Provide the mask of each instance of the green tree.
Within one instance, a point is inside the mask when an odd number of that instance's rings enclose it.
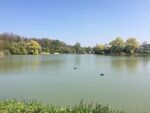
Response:
[[[17,43],[19,44],[20,54],[24,55],[28,54],[27,49],[27,44],[26,43],[22,41],[22,42]]]
[[[120,55],[123,51],[125,47],[125,43],[124,43],[123,39],[122,39],[119,37],[118,36],[115,40],[111,41],[109,45],[111,46],[110,50],[111,48],[111,53],[115,54],[119,54]]]
[[[82,50],[81,49],[81,44],[77,42],[74,46],[74,48],[76,52],[76,54],[80,54]]]
[[[126,46],[125,49],[126,54],[130,55],[134,54],[136,50],[140,47],[139,42],[134,38],[129,38],[125,43]]]
[[[97,44],[93,49],[95,54],[104,54],[105,46],[101,44],[99,45]]]
[[[26,51],[27,45],[25,42],[12,42],[9,47],[9,50],[11,54],[19,54],[23,55],[27,54],[27,49]]]
[[[9,49],[10,53],[13,54],[20,54],[19,44],[16,42],[14,42],[10,44]]]
[[[51,40],[47,38],[43,38],[43,39],[38,40],[38,44],[39,43],[41,47],[43,52],[48,52],[49,53],[50,52],[51,44]]]
[[[61,42],[58,40],[52,40],[50,49],[51,53],[58,52],[60,52],[61,46]]]
[[[93,53],[93,49],[90,47],[86,47],[84,48],[86,53],[90,54]]]
[[[28,53],[31,54],[35,55],[40,54],[41,50],[41,47],[38,42],[32,40],[27,43]]]

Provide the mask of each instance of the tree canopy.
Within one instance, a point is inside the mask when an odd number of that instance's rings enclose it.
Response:
[[[125,42],[126,48],[125,47],[125,52],[130,55],[135,53],[135,52],[140,46],[138,41],[134,38],[130,38],[126,40],[128,41]]]
[[[93,49],[96,55],[97,54],[104,54],[105,46],[106,45],[98,44],[93,48]]]
[[[47,38],[40,38],[42,39],[36,38],[29,38],[21,36],[11,33],[2,33],[4,34],[0,34],[0,51],[4,53],[6,55],[12,54],[16,54],[23,55],[30,54],[34,55],[42,53],[56,53],[54,52],[62,53],[81,54],[96,54],[115,55],[132,55],[136,53],[141,54],[150,54],[150,48],[149,44],[145,43],[144,43],[140,46],[139,42],[135,39],[137,38],[130,38],[125,41],[120,37],[118,37],[110,42],[109,44],[97,44],[97,45],[93,47],[87,46],[89,47],[82,47],[80,43],[78,42],[74,45],[69,45],[59,40],[55,40]]]
[[[110,44],[111,48],[110,48],[112,53],[115,54],[119,54],[120,56],[121,53],[121,51],[122,53],[125,47],[125,44],[123,40],[124,39],[122,39],[119,37],[116,38],[116,39],[110,42]]]
[[[41,47],[38,42],[37,42],[33,40],[32,40],[27,43],[28,51],[29,54],[37,55],[38,54],[41,52]]]

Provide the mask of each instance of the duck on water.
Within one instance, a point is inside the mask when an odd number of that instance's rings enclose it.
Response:
[[[104,76],[104,74],[102,73],[99,75]],[[75,66],[73,69],[77,69]]]
[[[102,73],[99,75],[104,76],[104,74]]]

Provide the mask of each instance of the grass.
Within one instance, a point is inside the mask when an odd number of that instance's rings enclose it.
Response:
[[[34,100],[29,102],[27,102],[23,100],[17,100],[13,99],[15,100],[10,100],[0,101],[0,113],[126,113],[126,112],[121,110],[117,110],[108,106],[109,105],[93,104],[87,104],[83,103],[83,101],[80,102],[80,104],[70,107],[69,106],[67,107],[57,106],[45,104],[43,104],[40,102]]]

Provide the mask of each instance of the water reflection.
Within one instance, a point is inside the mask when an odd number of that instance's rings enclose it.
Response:
[[[75,54],[74,59],[75,66],[79,66],[81,62],[80,63],[81,59],[81,56],[80,55],[76,55]]]
[[[58,72],[57,73],[62,70],[66,67],[66,62],[65,58],[58,56],[53,56],[45,57],[43,56],[41,63],[41,69],[45,70],[46,68],[48,72],[49,71],[54,73]]]
[[[130,71],[136,71],[138,68],[140,62],[138,57],[129,57],[131,58],[127,58],[125,61],[126,68]]]
[[[150,58],[148,57],[114,57],[110,59],[111,63],[112,66],[111,67],[117,71],[124,71],[125,70],[127,72],[135,72],[141,70],[140,66],[141,68],[141,64],[142,65],[146,67],[149,66],[150,62]]]
[[[110,60],[109,56],[106,56],[97,55],[93,56],[94,58],[93,59],[95,64],[97,68],[100,68],[108,66],[110,64]]]
[[[111,64],[113,69],[120,71],[126,70],[127,69],[129,71],[135,71],[137,68],[139,64],[139,60],[138,57],[113,57],[111,60]]]
[[[111,62],[112,68],[117,69],[115,70],[122,71],[125,67],[125,59],[124,58],[114,57],[111,59]]]
[[[145,67],[149,65],[150,63],[150,57],[145,56],[147,57],[142,57],[141,60],[142,63],[143,61],[143,66]]]
[[[149,103],[150,99],[148,98],[150,94],[150,89],[149,91],[150,83],[149,81],[150,77],[150,57],[114,57],[110,56],[90,55],[43,55],[41,56],[13,56],[2,58],[0,60],[0,75],[11,75],[9,76],[0,76],[0,98],[5,100],[5,97],[10,98],[16,98],[21,96],[26,99],[35,98],[42,100],[44,102],[50,102],[50,104],[54,104],[69,105],[74,104],[80,100],[81,98],[88,99],[89,102],[93,101],[104,104],[110,104],[116,106],[124,107],[125,111],[127,109],[136,108],[143,109],[143,111],[149,111]],[[79,66],[78,70],[72,70],[73,66]],[[98,74],[103,73],[107,76],[102,77]],[[140,75],[141,74],[142,76],[130,76],[131,75]],[[25,76],[17,76],[23,74]],[[120,76],[116,76],[114,75],[122,75]],[[144,75],[149,75],[147,76],[143,76]]]
[[[72,69],[74,67],[79,67],[83,69],[83,70],[80,71],[84,71],[86,69],[88,69],[94,72],[100,72],[107,73],[112,75],[114,73],[123,73],[130,74],[130,72],[141,72],[145,69],[147,69],[148,72],[150,65],[150,57],[125,57],[119,56],[121,57],[114,56],[110,56],[90,55],[40,55],[34,56],[26,55],[24,56],[10,56],[2,58],[0,58],[0,73],[1,75],[8,74],[10,75],[17,72],[17,74],[20,73],[28,74],[33,72],[37,74],[40,72],[39,74],[41,74],[45,72],[60,72],[62,73],[72,71],[69,69]]]
[[[1,74],[3,72],[8,72],[16,69],[19,70],[23,68],[25,65],[26,67],[28,63],[27,62],[23,62],[23,60],[19,61],[21,60],[17,61],[18,59],[17,60],[12,57],[8,56],[10,57],[6,57],[2,59],[0,59],[0,70]]]

